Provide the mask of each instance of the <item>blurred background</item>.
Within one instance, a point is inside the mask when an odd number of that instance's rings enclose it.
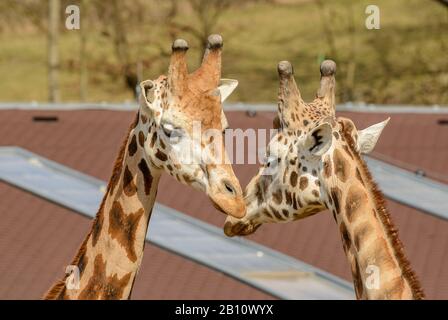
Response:
[[[57,279],[61,278],[89,229],[109,178],[120,146],[137,110],[135,87],[141,80],[153,79],[167,72],[172,40],[184,37],[189,43],[189,70],[199,66],[207,36],[213,33],[223,34],[224,43],[222,77],[238,79],[239,85],[224,106],[231,128],[270,129],[275,115],[278,87],[277,62],[290,59],[294,66],[296,79],[305,101],[312,100],[318,87],[320,62],[329,57],[337,62],[337,116],[349,117],[361,129],[391,117],[373,153],[365,157],[374,177],[382,190],[408,256],[429,299],[448,299],[448,36],[448,1],[444,0],[332,0],[183,0],[132,0],[0,0],[0,299],[39,299]],[[163,175],[159,184],[157,202],[162,205],[153,211],[142,265],[135,283],[134,299],[354,299],[352,277],[335,221],[327,211],[294,223],[265,225],[245,240],[224,237],[222,230],[225,217],[216,210],[204,194]],[[243,188],[258,170],[258,165],[241,164],[233,166]],[[66,27],[68,5],[77,5],[80,10],[80,28],[71,30]],[[379,29],[366,29],[366,8],[373,3],[379,10]]]
[[[0,101],[98,101],[118,102],[132,100],[136,83],[143,79],[152,79],[166,72],[172,39],[183,37],[190,43],[190,69],[198,66],[207,36],[213,33],[221,33],[224,39],[223,76],[238,79],[240,83],[239,89],[231,96],[232,101],[251,102],[272,102],[276,100],[277,82],[276,65],[278,61],[287,60],[293,62],[303,95],[308,99],[313,98],[317,81],[316,72],[322,59],[331,58],[338,63],[338,101],[345,102],[446,105],[448,101],[448,39],[447,35],[448,23],[447,2],[431,0],[379,0],[374,3],[380,10],[380,30],[369,30],[365,27],[366,7],[373,1],[353,0],[326,1],[322,0],[165,0],[106,1],[96,0],[3,0],[0,4],[0,75]],[[79,5],[81,13],[81,29],[67,30],[65,8],[71,4]],[[53,1],[60,9],[52,16],[49,12],[49,6]],[[49,84],[47,74],[50,66],[57,74]],[[48,53],[48,45],[57,46],[52,58]],[[56,24],[49,23],[49,15],[60,22]],[[54,37],[48,37],[55,29],[58,34]]]

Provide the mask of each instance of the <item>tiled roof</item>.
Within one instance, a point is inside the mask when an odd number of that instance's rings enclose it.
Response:
[[[0,299],[39,299],[57,278],[64,274],[64,266],[69,264],[90,227],[91,220],[3,183],[0,183],[0,203],[1,213],[0,234]],[[139,273],[133,293],[133,299],[249,299],[273,299],[270,296],[217,272],[175,255],[147,243],[145,250],[142,267]]]
[[[85,218],[4,184],[0,184],[0,253],[0,298],[39,298],[55,279],[63,275],[63,267],[70,262],[89,227],[90,222]],[[134,116],[133,112],[84,110],[72,111],[10,111],[0,111],[0,145],[13,145],[22,147],[68,166],[104,180],[108,179],[117,152],[126,131]],[[137,279],[133,298],[172,298],[193,299],[200,298],[217,299],[221,298],[250,299],[265,298],[269,296],[223,275],[177,256],[149,245],[145,249],[143,265]],[[375,150],[375,157],[384,158],[411,170],[422,169],[430,176],[448,183],[448,126],[438,125],[441,116],[436,114],[427,115],[395,114],[382,136]],[[421,279],[428,298],[448,298],[448,222],[388,200],[391,213],[412,264]],[[262,226],[251,239],[349,280],[351,276],[334,222],[327,213],[323,213],[295,223]],[[180,184],[165,174],[160,183],[157,201],[215,225],[222,226],[225,217],[214,209],[205,195]],[[241,112],[229,112],[227,116],[231,126],[235,128],[271,128],[273,113],[259,113],[252,118]],[[344,113],[338,115],[350,117],[360,129],[388,117],[384,114]],[[258,169],[258,165],[234,165],[235,171],[244,187]],[[57,122],[32,122],[33,115],[55,115],[59,118]]]

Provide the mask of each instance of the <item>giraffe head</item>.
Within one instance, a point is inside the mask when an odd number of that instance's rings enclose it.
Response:
[[[373,149],[382,131],[388,120],[379,123],[363,130],[357,130],[353,122],[349,119],[335,116],[335,78],[336,64],[328,59],[320,65],[321,76],[320,85],[315,100],[308,104],[303,101],[294,79],[292,65],[284,60],[277,65],[280,79],[278,114],[274,120],[274,128],[279,129],[268,145],[265,163],[248,185],[245,192],[247,213],[243,219],[227,218],[224,229],[227,236],[251,234],[265,222],[286,222],[304,218],[322,211],[329,206],[331,191],[327,183],[329,179],[342,179],[350,173],[345,171],[351,166],[345,166],[341,163],[353,160],[342,155],[347,153],[353,157],[353,152],[368,153]]]
[[[221,63],[222,39],[220,35],[213,35],[208,38],[208,43],[201,66],[191,74],[187,71],[186,55],[188,48],[187,41],[180,39],[174,40],[168,76],[161,76],[157,79],[144,81],[140,85],[140,104],[138,128],[135,141],[145,148],[145,153],[154,167],[164,170],[180,182],[205,192],[219,210],[235,217],[242,217],[245,213],[245,205],[240,185],[228,160],[221,135],[227,126],[227,121],[223,112],[222,103],[237,86],[237,80],[221,79]]]

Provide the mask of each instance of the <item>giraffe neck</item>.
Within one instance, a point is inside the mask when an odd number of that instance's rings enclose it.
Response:
[[[384,202],[383,196],[372,179],[369,171],[363,159],[351,148],[344,148],[344,152],[336,149],[333,153],[333,162],[334,174],[327,182],[329,197],[327,205],[332,211],[340,231],[344,249],[351,268],[357,299],[421,299],[424,295],[419,283],[406,257],[397,232],[392,223]],[[349,163],[354,164],[350,167]]]
[[[148,131],[149,124],[138,123],[138,114],[137,119],[131,127],[128,135],[122,146],[113,171],[107,190],[92,226],[91,231],[85,239],[72,264],[79,268],[79,289],[71,289],[66,286],[66,277],[49,290],[46,299],[126,299],[130,297],[136,275],[141,264],[148,225],[157,192],[157,187],[161,172],[148,161],[143,148],[143,142],[138,134],[144,130]]]

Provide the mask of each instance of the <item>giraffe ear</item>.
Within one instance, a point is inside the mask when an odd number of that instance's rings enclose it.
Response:
[[[307,134],[305,144],[306,149],[312,154],[316,156],[322,156],[331,147],[332,143],[332,127],[328,122],[324,122],[319,125],[313,129]]]
[[[373,125],[365,129],[358,131],[358,135],[357,146],[360,153],[367,154],[371,152],[374,148],[384,128],[387,124],[391,118],[389,118],[384,121]]]
[[[155,86],[152,80],[145,80],[140,83],[140,104],[143,104],[147,106],[152,109],[152,104],[154,100],[154,96]]]
[[[233,79],[220,79],[220,84],[218,87],[218,89],[220,93],[221,98],[221,102],[224,102],[227,98],[235,89],[238,85],[238,81]]]
[[[155,95],[156,86],[153,81],[149,80],[145,80],[140,83],[140,87],[139,101],[140,109],[144,109],[149,111],[152,116],[157,124],[160,124],[161,119],[162,115],[162,109],[159,102],[157,103]]]

